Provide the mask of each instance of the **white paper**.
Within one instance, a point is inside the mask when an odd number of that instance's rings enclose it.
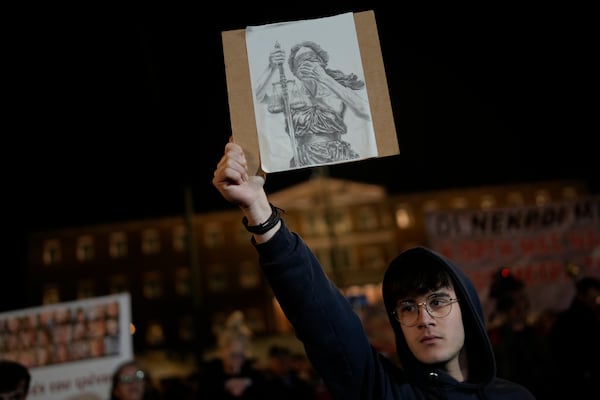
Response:
[[[366,81],[361,89],[344,87],[331,78],[331,72],[319,79],[318,89],[306,90],[311,84],[306,84],[290,71],[289,61],[290,53],[293,46],[307,42],[316,44],[321,50],[320,54],[328,58],[322,67],[327,70],[338,70],[344,75],[354,74],[357,81],[365,81],[360,55],[353,14],[347,13],[335,16],[315,19],[246,27],[246,40],[262,170],[268,173],[335,163],[356,161],[377,156],[377,148],[367,92]],[[285,53],[285,61],[281,64],[284,80],[276,67],[269,77],[268,71],[270,54],[277,44]],[[311,157],[306,164],[290,164],[291,159],[303,160],[305,154],[325,156],[321,158]],[[349,145],[350,151],[343,145],[330,141],[331,136],[336,136]],[[353,158],[339,159],[328,155],[354,153]],[[288,123],[292,125],[295,135],[287,134],[286,129]],[[302,46],[297,54],[306,53],[310,46]],[[292,104],[305,104],[294,108],[284,106]],[[273,112],[274,104],[279,104],[279,112]],[[287,91],[287,96],[281,93],[283,85]],[[327,151],[315,153],[314,149]],[[332,121],[329,117],[337,115]],[[293,103],[300,97],[300,102]],[[340,109],[345,109],[342,116]],[[306,142],[309,147],[303,147]]]

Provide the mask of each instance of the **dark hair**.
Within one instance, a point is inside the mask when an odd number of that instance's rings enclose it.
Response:
[[[6,392],[16,390],[20,383],[24,383],[25,394],[28,394],[31,376],[27,367],[18,362],[9,360],[0,360],[0,392]]]
[[[441,267],[439,263],[431,261],[426,263],[421,261],[416,265],[408,265],[404,267],[397,268],[389,278],[390,283],[389,290],[392,299],[396,300],[408,297],[413,297],[424,294],[430,291],[434,291],[444,287],[452,287],[453,283],[452,279],[445,268]]]

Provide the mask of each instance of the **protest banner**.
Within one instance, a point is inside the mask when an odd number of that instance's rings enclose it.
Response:
[[[570,201],[553,202],[539,206],[510,207],[485,210],[460,210],[444,212],[431,212],[426,215],[426,228],[431,247],[460,265],[475,283],[487,313],[489,306],[488,291],[493,274],[501,267],[505,267],[525,282],[531,305],[532,313],[537,314],[546,309],[561,310],[566,308],[574,295],[573,280],[583,276],[600,276],[600,197],[593,196]]]
[[[130,331],[131,317],[130,297],[128,293],[118,294],[0,313],[0,358],[14,360],[20,362],[29,368],[32,377],[28,399],[53,400],[97,399],[102,400],[109,398],[111,379],[113,373],[118,364],[133,357],[132,339]]]

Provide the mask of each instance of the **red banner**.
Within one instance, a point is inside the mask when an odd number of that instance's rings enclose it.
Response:
[[[550,203],[540,206],[501,208],[486,210],[460,210],[448,212],[433,212],[426,215],[426,226],[431,246],[436,250],[461,266],[474,282],[487,312],[490,306],[487,296],[492,276],[500,267],[505,267],[525,282],[531,303],[532,312],[536,314],[546,309],[559,310],[566,308],[570,302],[574,293],[573,280],[583,276],[600,276],[600,197],[595,196],[576,200]]]

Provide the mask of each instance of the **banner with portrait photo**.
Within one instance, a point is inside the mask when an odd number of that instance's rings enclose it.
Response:
[[[0,358],[18,361],[28,367],[32,376],[28,399],[53,400],[97,399],[102,400],[109,398],[109,394],[112,375],[118,364],[133,357],[132,340],[130,331],[131,317],[130,297],[128,293],[118,294],[0,313]]]

